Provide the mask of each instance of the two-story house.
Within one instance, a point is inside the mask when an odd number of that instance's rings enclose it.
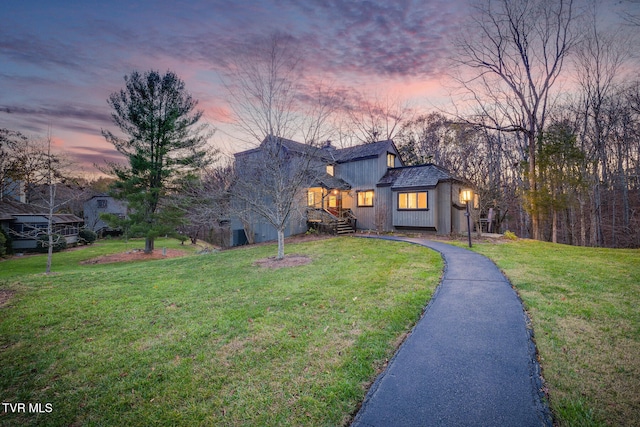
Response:
[[[83,206],[85,227],[92,230],[100,235],[113,231],[106,222],[101,219],[100,215],[104,213],[107,214],[113,214],[121,218],[125,218],[127,215],[127,206],[126,202],[117,199],[107,194],[102,193],[93,196],[84,202]]]
[[[405,166],[393,141],[387,140],[337,150],[329,143],[314,152],[315,169],[322,168],[322,172],[312,177],[304,189],[307,197],[301,197],[297,203],[306,203],[298,209],[307,212],[301,218],[292,218],[285,235],[291,235],[305,232],[310,226],[338,231],[371,230],[383,232],[402,230],[431,231],[440,234],[461,233],[467,230],[464,218],[465,206],[460,200],[460,193],[464,183],[439,166],[432,164]],[[275,231],[257,217],[251,228],[255,242],[275,240]],[[240,221],[232,220],[232,245],[245,244],[244,229]],[[308,152],[307,146],[287,139],[286,144],[291,151]],[[259,155],[261,147],[236,154],[236,161],[250,154],[254,156]]]

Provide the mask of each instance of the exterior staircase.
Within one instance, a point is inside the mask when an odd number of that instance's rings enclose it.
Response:
[[[309,228],[313,228],[323,232],[334,234],[342,235],[354,233],[356,229],[356,219],[351,210],[347,209],[341,212],[339,217],[326,209],[308,209],[307,214],[307,221]]]
[[[347,234],[351,234],[355,232],[355,228],[348,220],[343,218],[344,219],[339,219],[336,225],[336,233],[339,235]]]

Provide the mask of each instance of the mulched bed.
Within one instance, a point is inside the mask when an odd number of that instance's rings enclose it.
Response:
[[[254,265],[265,268],[269,268],[273,269],[299,266],[308,264],[312,262],[312,259],[306,256],[302,255],[297,255],[293,254],[291,255],[285,255],[285,259],[278,260],[274,257],[265,258],[260,260],[257,260]]]
[[[163,255],[163,251],[159,249],[154,250],[151,254],[147,254],[142,250],[137,249],[115,254],[101,256],[80,262],[84,265],[91,264],[101,264],[121,262],[136,261],[173,258],[188,255],[190,252],[173,249],[166,249],[166,255]]]

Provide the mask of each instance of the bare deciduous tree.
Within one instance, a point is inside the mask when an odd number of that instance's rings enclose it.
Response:
[[[221,225],[229,219],[229,192],[233,170],[231,165],[226,164],[208,168],[198,177],[192,177],[183,183],[180,191],[171,196],[171,203],[178,209],[184,212],[186,223],[179,227],[179,231],[187,235],[194,245],[199,237],[210,237],[211,232],[221,234],[224,229]],[[223,246],[227,244],[223,237],[219,243]]]
[[[371,143],[382,140],[388,140],[393,139],[404,123],[412,119],[413,111],[407,102],[402,100],[399,97],[375,95],[369,98],[357,92],[352,98],[344,107],[351,132],[354,138],[361,143]]]
[[[577,37],[571,30],[575,20],[573,0],[548,1],[544,0],[527,1],[521,0],[484,0],[475,7],[472,18],[464,34],[456,43],[457,51],[456,62],[459,67],[457,80],[467,97],[464,101],[471,101],[478,105],[481,112],[479,124],[502,131],[519,132],[525,135],[527,146],[528,177],[529,191],[535,192],[537,187],[536,176],[536,151],[538,141],[544,127],[549,105],[552,99],[552,90],[562,72],[565,60]],[[534,198],[531,208],[533,237],[539,239],[540,234],[537,210]]]
[[[0,129],[0,201],[4,194],[10,193],[15,194],[24,193],[26,203],[30,202],[38,186],[47,182],[47,167],[51,166],[55,169],[57,164],[62,160],[54,154],[48,153],[49,148],[46,142],[27,137],[19,132],[4,129]]]
[[[45,273],[50,274],[51,270],[54,247],[58,245],[65,237],[57,232],[54,222],[54,214],[62,207],[70,202],[76,197],[80,197],[82,193],[74,193],[71,198],[63,200],[57,199],[57,189],[67,178],[64,173],[72,168],[72,162],[62,160],[66,156],[56,156],[51,152],[52,138],[49,133],[46,143],[30,144],[30,148],[39,147],[35,151],[38,155],[41,169],[38,174],[44,181],[39,189],[31,188],[32,198],[31,203],[41,209],[47,220],[47,225],[45,229],[34,227],[28,227],[21,232],[11,231],[14,236],[38,239],[45,236],[45,239],[39,240],[42,245],[47,248],[47,259]],[[45,152],[41,150],[43,146],[47,148]]]
[[[599,246],[603,245],[602,216],[602,183],[609,183],[609,171],[607,167],[609,154],[607,146],[607,136],[611,131],[609,119],[613,117],[610,103],[619,91],[619,85],[621,70],[630,54],[630,35],[617,29],[603,31],[599,26],[597,8],[590,9],[585,35],[576,49],[575,62],[576,77],[580,90],[578,110],[581,114],[581,139],[582,149],[586,154],[588,162],[584,163],[583,174],[590,184],[590,194],[581,197],[581,209],[585,210],[585,205],[590,199],[590,234],[589,239],[592,245]],[[583,222],[581,233],[581,244],[586,245],[586,226]]]
[[[314,158],[317,151],[328,134],[327,122],[336,105],[336,96],[319,85],[311,85],[303,78],[304,56],[300,45],[290,36],[280,33],[274,33],[268,37],[251,41],[235,54],[225,73],[224,82],[228,92],[236,125],[240,131],[251,139],[256,150],[236,158],[234,183],[231,188],[235,213],[242,218],[249,216],[259,216],[276,230],[278,243],[278,259],[284,258],[284,232],[292,218],[300,213],[296,211],[301,193],[315,172]],[[294,138],[302,139],[304,144],[292,143]]]
[[[16,188],[20,182],[20,174],[18,168],[18,161],[17,157],[20,149],[26,142],[27,138],[21,133],[6,129],[0,129],[0,202],[5,195],[12,194],[21,189]]]

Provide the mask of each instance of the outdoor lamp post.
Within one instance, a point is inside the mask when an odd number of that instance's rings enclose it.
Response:
[[[473,199],[473,191],[470,189],[463,189],[461,192],[461,199],[466,205],[466,210],[465,215],[467,219],[468,241],[469,247],[472,247],[471,237],[470,224],[470,212],[469,205]]]

